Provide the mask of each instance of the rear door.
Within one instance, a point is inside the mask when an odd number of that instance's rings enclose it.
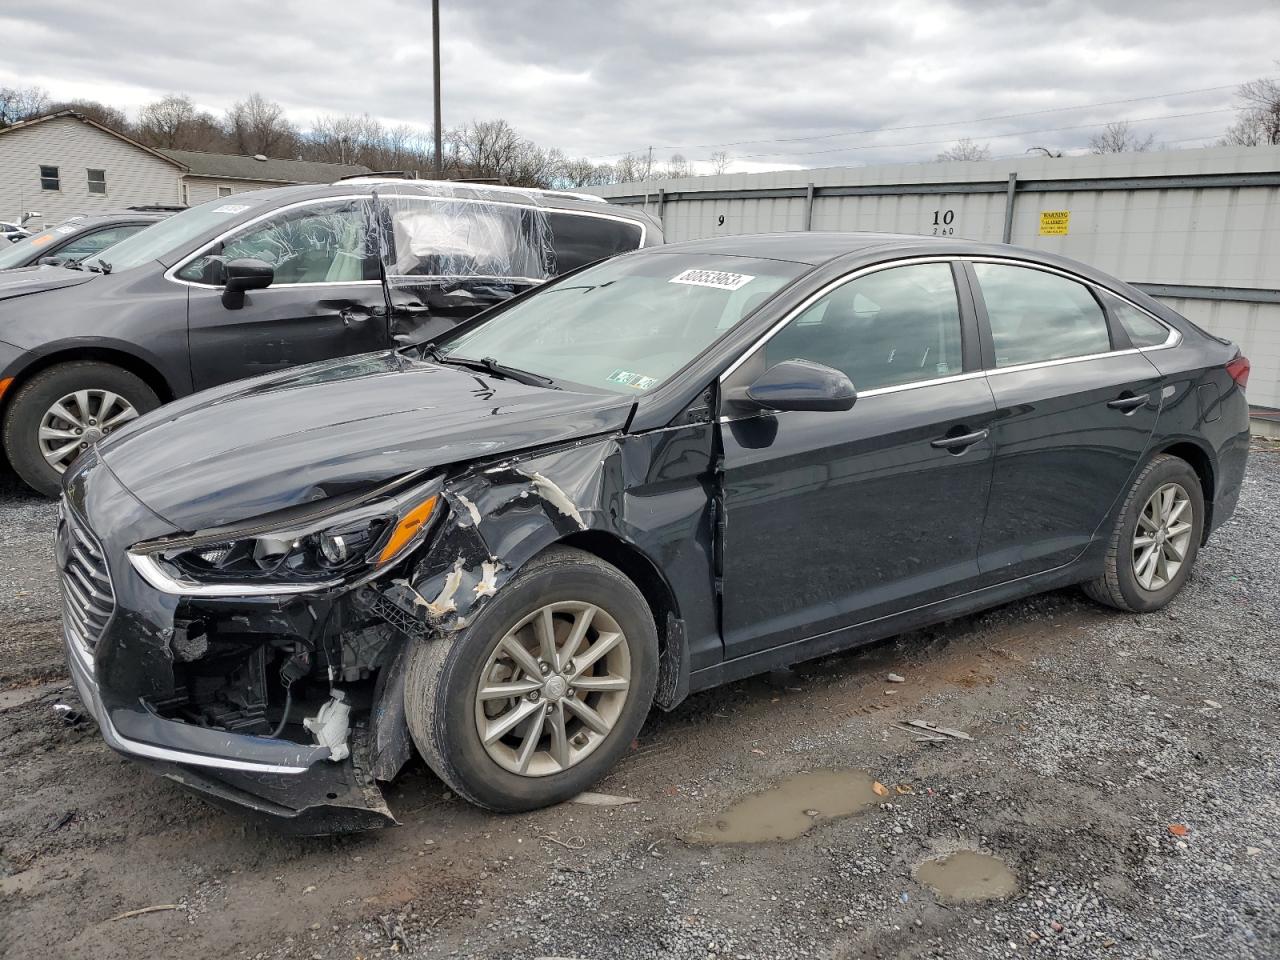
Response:
[[[189,285],[188,320],[192,377],[196,389],[304,363],[385,348],[389,341],[376,247],[371,241],[369,201],[349,198],[314,201],[290,207],[249,222],[176,269],[173,277]],[[276,277],[268,288],[247,292],[241,307],[223,305],[222,264],[238,258],[257,258],[273,265]]]
[[[988,436],[996,408],[978,361],[976,325],[963,318],[950,263],[932,262],[890,267],[850,278],[814,300],[725,379],[724,394],[749,385],[772,364],[797,357],[841,369],[853,380],[859,398],[846,412],[722,410],[724,520],[722,549],[723,631],[727,658],[731,659],[893,613],[962,591],[978,577],[977,553],[991,480],[993,448]]]
[[[1130,481],[1149,444],[1161,406],[1161,375],[1133,345],[1120,325],[1112,323],[1092,287],[1065,273],[1022,263],[975,260],[969,268],[985,336],[984,359],[998,411],[992,434],[996,459],[989,507],[981,539],[980,560],[984,583],[999,582],[1048,570],[1071,561],[1084,550]]]

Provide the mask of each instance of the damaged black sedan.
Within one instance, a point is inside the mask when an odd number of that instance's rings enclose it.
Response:
[[[626,751],[654,703],[668,709],[697,690],[1046,589],[1081,582],[1096,599],[1132,612],[1160,608],[1182,588],[1200,545],[1234,511],[1247,453],[1246,361],[1236,349],[1126,284],[1070,261],[1017,248],[866,234],[795,234],[688,242],[629,254],[546,283],[427,344],[302,367],[201,393],[144,416],[96,446],[67,473],[57,545],[68,652],[74,681],[110,746],[227,805],[266,812],[311,833],[394,823],[378,791],[416,752],[460,796],[497,811],[522,811],[566,799],[599,780]]]

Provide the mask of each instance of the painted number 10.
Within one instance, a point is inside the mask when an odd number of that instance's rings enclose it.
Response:
[[[932,233],[936,236],[947,235],[945,236],[954,235],[954,227],[952,226],[955,216],[954,211],[949,209],[944,211],[934,210],[932,224],[933,228]]]

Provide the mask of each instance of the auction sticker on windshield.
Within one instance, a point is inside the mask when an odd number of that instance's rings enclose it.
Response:
[[[689,269],[674,277],[669,282],[717,288],[733,291],[740,289],[755,278],[754,276],[720,271],[701,269]]]
[[[650,388],[657,382],[656,378],[650,377],[616,368],[606,379],[610,382],[626,385],[642,390]]]

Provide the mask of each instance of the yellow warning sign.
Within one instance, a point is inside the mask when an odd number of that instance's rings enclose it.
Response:
[[[1070,211],[1065,210],[1057,211],[1042,211],[1040,215],[1040,227],[1039,232],[1040,236],[1057,235],[1067,235],[1069,231]]]

